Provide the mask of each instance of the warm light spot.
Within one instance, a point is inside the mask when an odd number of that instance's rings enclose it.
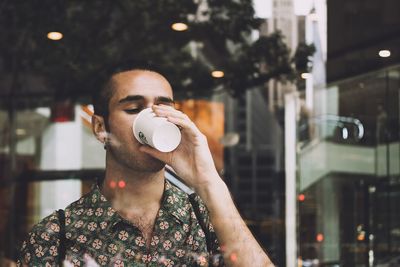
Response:
[[[59,32],[50,32],[47,34],[47,38],[51,40],[56,40],[54,41],[61,40],[63,38],[63,34]]]
[[[188,29],[188,25],[184,23],[173,23],[171,26],[172,29],[176,31],[184,31]]]
[[[357,236],[357,240],[359,241],[361,241],[365,240],[365,233],[361,233]]]
[[[232,262],[236,262],[237,260],[237,254],[235,253],[231,253],[230,258],[230,259]]]
[[[380,50],[379,52],[379,56],[382,57],[390,57],[391,53],[389,50]]]
[[[111,189],[112,188],[115,188],[117,184],[115,181],[110,181],[109,185]]]
[[[302,202],[303,201],[305,200],[305,195],[303,194],[299,194],[298,196],[298,200]]]
[[[303,261],[301,257],[302,256],[298,257],[298,261],[296,262],[298,262],[297,266],[300,267],[304,266],[303,265]]]
[[[301,76],[302,79],[307,79],[311,77],[311,74],[309,73],[302,73]]]
[[[126,182],[122,180],[121,179],[118,183],[118,187],[123,188],[126,186]]]
[[[317,233],[316,239],[318,242],[322,242],[324,239],[324,235],[320,233],[318,235]]]
[[[212,77],[216,78],[220,78],[224,77],[224,73],[223,71],[215,70],[216,71],[212,71],[211,76],[212,74]]]

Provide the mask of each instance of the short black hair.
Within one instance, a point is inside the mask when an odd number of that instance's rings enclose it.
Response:
[[[105,118],[109,116],[108,105],[110,99],[111,99],[113,92],[113,87],[112,83],[113,83],[112,77],[116,74],[112,74],[104,84],[99,87],[99,89],[94,91],[93,97],[93,101],[94,114],[97,115],[101,116]]]
[[[147,61],[143,63],[137,62],[127,62],[119,64],[117,67],[111,68],[99,73],[97,76],[98,82],[96,87],[95,85],[92,95],[92,101],[94,110],[94,114],[101,116],[106,120],[107,120],[109,114],[108,105],[113,93],[115,87],[115,83],[113,79],[114,76],[120,73],[137,70],[149,71],[158,73],[163,76],[164,76],[159,69],[152,64],[152,62]]]

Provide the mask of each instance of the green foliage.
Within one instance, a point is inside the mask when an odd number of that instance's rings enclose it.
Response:
[[[311,71],[310,57],[315,53],[316,49],[314,45],[312,44],[309,45],[304,43],[299,43],[299,44],[294,55],[293,60],[296,69],[298,73],[309,72]]]
[[[295,74],[295,80],[297,87],[298,90],[305,90],[306,84],[305,80],[301,77],[302,72],[303,73],[310,73],[312,69],[311,59],[316,50],[314,45],[313,44],[299,43],[295,53],[293,57],[292,62],[294,63],[295,71],[294,76]]]
[[[243,54],[236,60],[229,63],[228,77],[230,88],[236,96],[238,94],[246,88],[258,86],[268,81],[269,79],[274,78],[281,80],[286,80],[290,78],[293,71],[290,62],[289,54],[290,52],[288,48],[283,41],[283,37],[280,32],[276,32],[268,36],[262,36],[250,46],[249,46],[242,50]]]
[[[29,1],[5,1],[0,6],[0,48],[3,53],[4,72],[13,75],[30,74],[45,78],[48,92],[62,98],[67,97],[81,98],[90,95],[93,90],[97,90],[108,71],[117,66],[131,67],[148,65],[154,66],[170,80],[177,95],[208,96],[216,86],[222,86],[235,95],[240,95],[247,89],[264,83],[271,78],[286,79],[293,73],[289,52],[280,33],[275,33],[251,43],[249,39],[251,31],[259,27],[260,20],[255,18],[251,0],[208,0],[208,9],[201,11],[198,6],[202,1],[187,1],[165,0],[152,1],[144,0],[99,0],[93,1],[71,0],[31,0]],[[173,22],[183,22],[189,24],[189,30],[184,32],[176,32],[170,29]],[[48,40],[45,35],[51,31],[61,31],[65,37],[59,41]],[[221,79],[214,79],[209,75],[213,68],[224,70],[227,75]],[[194,43],[201,45],[200,52],[201,56],[193,57],[190,46]]]

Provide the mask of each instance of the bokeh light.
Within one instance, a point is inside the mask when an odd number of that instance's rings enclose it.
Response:
[[[365,239],[365,232],[360,232],[362,233],[358,234],[357,239],[359,241],[364,241]]]
[[[115,181],[110,181],[109,185],[111,189],[112,188],[115,188],[117,184]]]
[[[379,52],[379,56],[382,57],[390,57],[391,53],[390,50],[380,50]]]
[[[214,70],[216,71],[212,71],[211,76],[215,78],[220,78],[224,77],[224,72],[219,70]]]
[[[57,41],[62,39],[63,38],[63,34],[60,32],[50,32],[47,34],[47,38],[51,40]]]
[[[316,239],[318,242],[322,242],[324,239],[324,235],[322,233],[318,233],[320,234],[317,234]]]
[[[302,73],[301,76],[302,79],[307,79],[311,77],[311,74],[309,73]]]
[[[176,31],[186,31],[188,29],[188,25],[184,23],[173,23],[171,26],[172,29]]]
[[[230,258],[230,259],[232,262],[236,262],[237,260],[237,254],[235,253],[231,253]]]
[[[118,187],[120,188],[124,188],[126,186],[126,182],[124,180],[120,180],[118,183]]]

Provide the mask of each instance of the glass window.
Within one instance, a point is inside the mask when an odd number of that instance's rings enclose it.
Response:
[[[315,92],[314,99],[319,102],[315,109],[301,113],[298,122],[298,163],[299,167],[298,178],[298,224],[299,246],[298,255],[304,264],[323,264],[343,266],[370,266],[369,264],[389,264],[398,253],[399,241],[399,219],[396,210],[399,194],[399,155],[400,147],[398,131],[399,127],[399,89],[400,67],[394,67],[337,83]],[[306,109],[302,105],[300,110]]]

